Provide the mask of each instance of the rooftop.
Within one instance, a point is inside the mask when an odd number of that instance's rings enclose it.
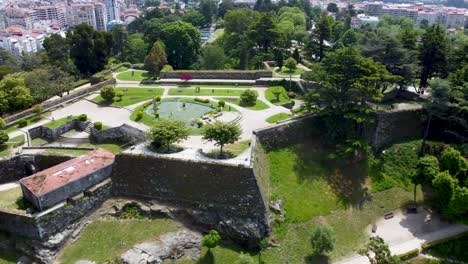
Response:
[[[108,151],[100,149],[94,150],[86,154],[47,169],[20,180],[21,184],[36,195],[42,195],[59,188],[88,175],[112,164],[114,161],[115,155]]]

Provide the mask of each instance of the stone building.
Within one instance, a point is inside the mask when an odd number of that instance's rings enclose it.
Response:
[[[115,157],[113,153],[99,149],[90,152],[86,154],[57,165],[20,180],[20,183],[24,197],[38,209],[42,211],[81,193],[95,185],[110,177]]]

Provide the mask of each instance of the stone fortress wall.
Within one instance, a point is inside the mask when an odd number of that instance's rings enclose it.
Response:
[[[179,79],[182,74],[190,74],[193,79],[218,79],[241,80],[254,80],[262,78],[270,78],[273,76],[271,71],[185,71],[175,71],[161,72],[160,77],[162,79]]]
[[[70,121],[56,128],[49,128],[45,126],[39,126],[32,128],[28,130],[31,140],[38,138],[41,138],[49,141],[53,141],[60,137],[63,134],[74,129],[81,131],[85,130],[90,123],[89,121],[82,122],[76,119],[70,119]]]
[[[267,206],[263,198],[257,177],[252,167],[237,166],[217,163],[191,161],[167,158],[159,156],[150,156],[122,154],[116,156],[114,170],[112,176],[114,194],[118,196],[136,197],[146,199],[153,199],[171,204],[181,208],[186,208],[195,225],[204,226],[208,229],[217,229],[223,236],[248,245],[257,245],[269,232]]]

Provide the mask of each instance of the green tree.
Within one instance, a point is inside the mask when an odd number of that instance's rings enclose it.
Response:
[[[211,230],[208,234],[203,237],[202,242],[202,246],[204,246],[208,248],[208,250],[210,250],[218,245],[222,238],[219,233],[215,230]]]
[[[365,146],[364,142],[356,142],[362,135],[363,124],[372,122],[374,117],[372,114],[374,110],[367,102],[379,100],[381,96],[380,88],[392,80],[388,76],[389,74],[383,65],[376,63],[371,59],[363,57],[354,47],[347,47],[329,53],[325,59],[319,64],[314,67],[313,71],[305,78],[314,81],[318,81],[316,88],[308,92],[305,96],[305,106],[309,111],[317,113],[324,122],[325,138],[330,141],[339,145],[354,147]]]
[[[258,95],[256,91],[248,89],[247,88],[240,96],[240,101],[241,105],[248,106],[252,106],[256,104],[257,99]]]
[[[451,146],[442,152],[440,159],[440,164],[441,170],[448,170],[450,174],[458,179],[462,183],[466,181],[467,177],[468,163],[459,151],[455,150]]]
[[[295,59],[291,57],[287,59],[284,66],[288,69],[288,72],[292,74],[296,69],[297,67],[297,63]]]
[[[201,45],[200,42],[200,31],[191,24],[181,21],[175,22],[164,24],[161,32],[161,39],[164,43],[166,47],[167,59],[170,65],[175,69],[188,69],[197,59]]]
[[[371,237],[369,243],[363,248],[357,252],[361,255],[366,256],[369,260],[371,264],[398,264],[402,263],[397,256],[392,256],[388,246],[380,236],[374,236],[376,237]]]
[[[3,93],[0,96],[0,108],[11,110],[19,110],[28,107],[33,103],[33,99],[28,88],[26,88],[24,78],[5,77],[0,83],[0,89]],[[6,102],[8,102],[6,106],[2,104]]]
[[[224,53],[224,52],[223,48],[217,45],[206,45],[203,50],[201,58],[200,63],[201,68],[207,70],[221,70],[225,68],[225,66],[227,59]]]
[[[451,200],[450,201],[448,205],[448,214],[450,218],[456,220],[461,216],[462,216],[468,212],[468,188],[466,187],[456,187]]]
[[[104,87],[100,89],[100,95],[104,100],[108,101],[112,101],[116,94],[114,87],[115,86],[109,85],[108,86],[104,86]]]
[[[150,74],[155,75],[159,75],[159,74],[161,70],[167,63],[167,58],[165,48],[165,44],[160,41],[156,41],[158,42],[155,42],[149,54],[146,56],[145,61],[144,68],[150,72]]]
[[[220,147],[220,151],[219,156],[222,157],[223,153],[223,148],[225,144],[231,144],[236,142],[240,137],[242,132],[239,124],[235,123],[225,123],[217,121],[216,123],[206,125],[203,132],[203,140],[214,141],[216,145]]]
[[[448,171],[444,171],[439,173],[438,173],[432,182],[433,191],[435,196],[434,199],[439,208],[445,208],[449,203],[452,198],[455,189],[458,185],[458,181],[450,175]]]
[[[114,41],[112,49],[112,53],[119,61],[124,62],[125,62],[127,57],[128,57],[127,53],[129,50],[129,35],[126,29],[123,25],[116,25],[116,26],[112,28],[110,32],[112,33],[113,39]]]
[[[312,52],[315,58],[315,60],[320,61],[324,58],[325,48],[325,41],[330,40],[332,33],[332,26],[334,22],[333,18],[326,15],[322,15],[322,16],[315,26],[312,36],[313,37],[312,42]]]
[[[148,47],[148,45],[144,42],[142,34],[136,33],[138,34],[133,34],[129,36],[127,50],[124,54],[127,56],[123,59],[123,61],[133,63],[143,63],[145,59],[145,55],[147,51]]]
[[[4,119],[0,117],[0,129],[1,129],[6,126],[6,123]]]
[[[3,92],[0,88],[0,114],[1,114],[5,113],[9,111],[9,106],[7,93],[4,90]]]
[[[447,42],[446,35],[445,31],[443,27],[439,25],[433,25],[428,27],[422,36],[419,47],[419,59],[422,67],[420,81],[420,88],[422,93],[426,88],[428,84],[428,79],[433,77],[437,74],[441,74],[445,72],[447,65]]]
[[[152,139],[154,144],[161,146],[165,150],[169,150],[171,144],[177,143],[188,138],[189,134],[189,130],[182,121],[175,120],[163,119],[159,119],[156,125],[153,126],[148,133],[150,138]]]
[[[320,225],[313,231],[311,239],[312,246],[316,254],[323,254],[323,253],[332,251],[336,243],[336,236],[334,231],[331,227],[323,225]]]
[[[71,74],[76,72],[77,70],[71,58],[70,53],[70,44],[67,39],[58,34],[52,34],[44,39],[43,46],[46,52],[49,63],[55,66],[59,67],[63,70]]]
[[[70,45],[70,53],[75,65],[82,74],[88,76],[102,70],[106,64],[109,57],[110,57],[113,45],[113,38],[111,32],[97,31],[87,24],[83,23],[74,27],[73,30],[67,33],[67,40]]]
[[[201,0],[200,4],[199,5],[199,11],[203,16],[205,20],[205,24],[211,23],[212,22],[212,18],[217,12],[217,2],[216,2],[212,0]]]
[[[274,17],[272,13],[262,13],[259,20],[253,24],[250,30],[249,35],[250,40],[266,53],[272,48],[274,42],[279,40],[280,36],[277,31],[276,24]]]
[[[421,185],[429,183],[432,183],[432,181],[439,172],[439,163],[436,157],[432,156],[424,156],[418,160],[418,164],[417,162],[416,167],[415,173],[412,176],[412,182],[414,185],[414,200],[416,203],[416,195],[417,185]]]
[[[326,9],[328,10],[326,11],[333,13],[337,13],[339,11],[336,3],[329,3]]]
[[[185,22],[189,23],[196,27],[201,28],[205,25],[205,18],[203,15],[196,11],[189,11],[182,16],[182,20]]]
[[[6,143],[9,139],[9,138],[8,134],[4,131],[0,131],[0,146],[1,146]]]

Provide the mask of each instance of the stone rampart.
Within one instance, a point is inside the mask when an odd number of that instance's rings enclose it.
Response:
[[[91,129],[90,138],[93,142],[98,143],[114,142],[135,144],[146,141],[146,136],[145,132],[133,127],[126,124],[122,124],[124,125],[103,130],[98,130],[93,127]]]
[[[219,230],[224,236],[248,245],[257,245],[268,233],[267,209],[260,190],[253,168],[215,163],[190,161],[153,156],[118,154],[116,158],[112,176],[115,195],[154,199],[184,208],[192,209],[198,212],[195,218],[192,214],[193,220],[196,224]]]
[[[85,122],[80,121],[76,119],[71,119],[70,121],[56,128],[49,128],[44,126],[40,126],[32,128],[28,130],[31,140],[38,138],[41,138],[49,141],[53,141],[60,137],[63,134],[71,130],[75,129],[81,131],[85,129],[89,123],[89,121]]]
[[[193,79],[226,79],[249,80],[254,80],[262,78],[272,78],[272,71],[171,71],[169,72],[161,72],[160,77],[162,79],[179,79],[182,74],[190,74]]]

